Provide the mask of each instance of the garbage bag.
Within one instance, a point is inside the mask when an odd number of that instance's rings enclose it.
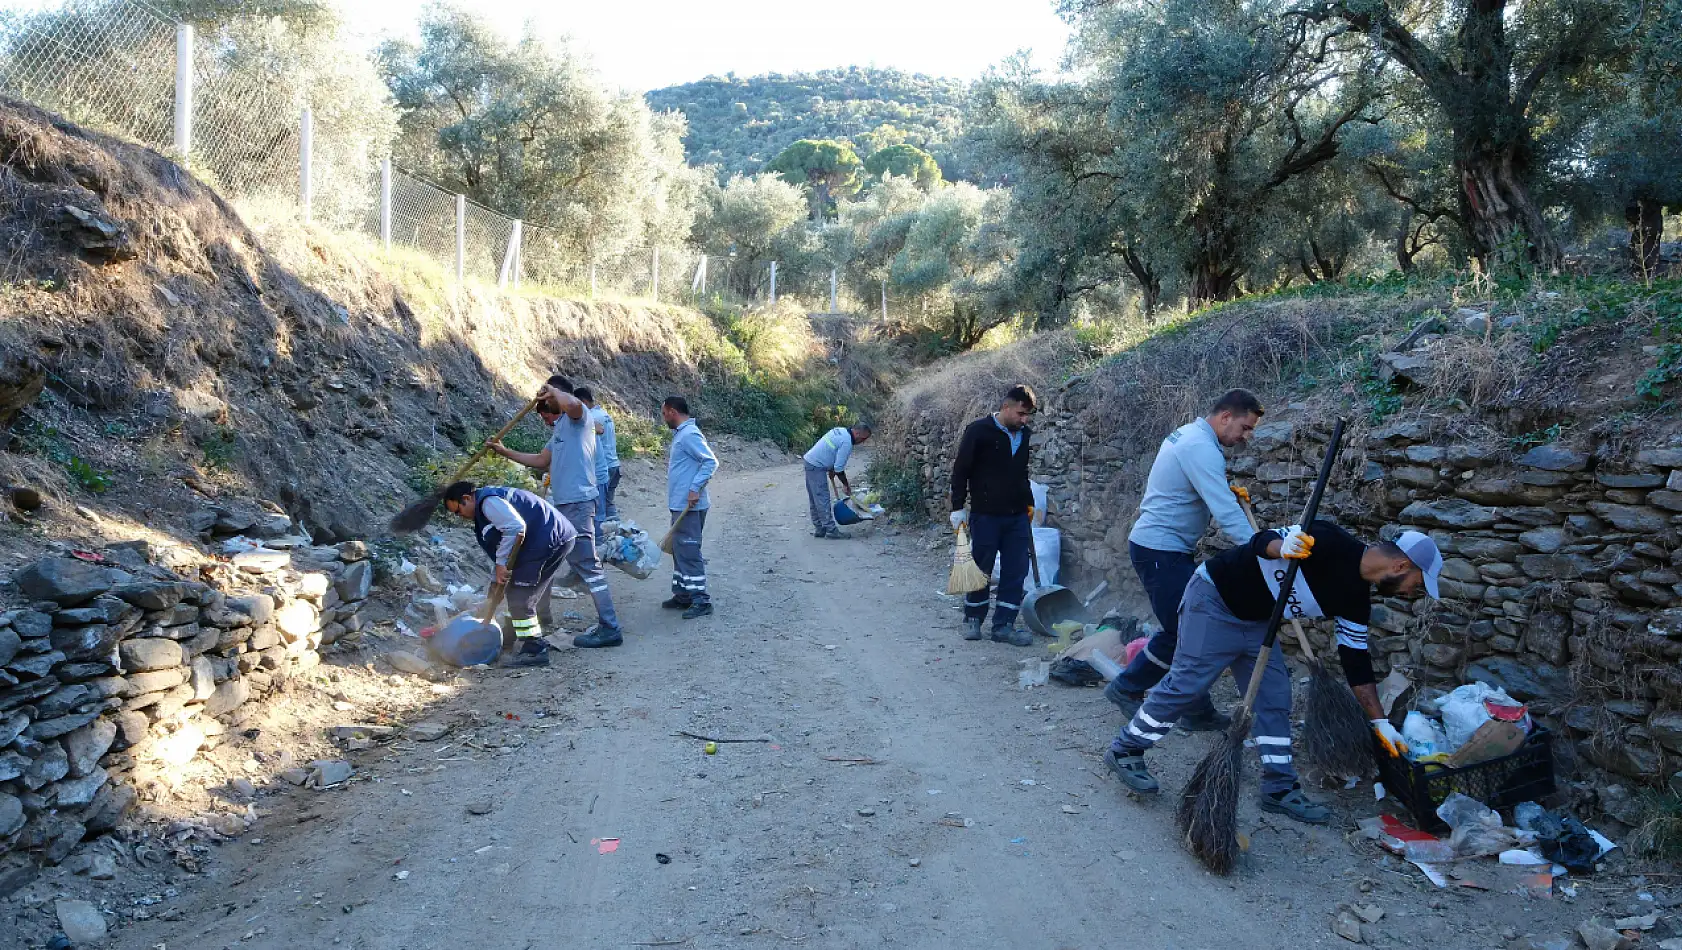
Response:
[[[1436,810],[1437,815],[1452,829],[1450,844],[1456,857],[1460,858],[1496,854],[1514,848],[1519,842],[1513,829],[1505,827],[1499,814],[1482,803],[1458,791],[1449,795]]]
[[[1442,727],[1435,721],[1415,710],[1407,713],[1401,732],[1409,747],[1409,758],[1418,760],[1449,751],[1449,740]]]
[[[1038,565],[1040,584],[1036,587],[1033,583],[1032,572],[1027,579],[1027,589],[1031,591],[1040,587],[1049,587],[1057,584],[1060,572],[1061,546],[1061,538],[1059,529],[1035,525],[1031,529],[1032,541]]]
[[[1574,817],[1545,810],[1534,803],[1526,802],[1515,807],[1515,823],[1522,829],[1537,835],[1536,848],[1543,857],[1576,873],[1592,873],[1595,869],[1595,863],[1601,853],[1601,847],[1587,827]]]
[[[1093,686],[1102,684],[1105,680],[1089,661],[1065,657],[1061,657],[1053,662],[1049,674],[1050,678],[1072,686]]]
[[[1440,699],[1438,705],[1449,746],[1438,751],[1452,752],[1460,747],[1486,722],[1492,718],[1485,704],[1485,700],[1494,700],[1502,705],[1521,706],[1502,690],[1493,688],[1482,682],[1476,682],[1458,687]]]
[[[606,555],[609,563],[640,580],[648,579],[659,569],[661,562],[661,551],[647,532],[640,530],[628,531],[622,524],[619,536],[608,539]]]

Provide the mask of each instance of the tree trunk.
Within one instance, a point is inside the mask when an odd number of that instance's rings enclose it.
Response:
[[[1475,132],[1456,131],[1456,169],[1460,177],[1459,201],[1466,234],[1476,257],[1490,265],[1522,259],[1548,270],[1558,266],[1562,252],[1525,181],[1526,161],[1516,154],[1518,146],[1500,147],[1486,129]]]
[[[1404,207],[1400,221],[1396,232],[1395,253],[1399,269],[1404,274],[1411,274],[1415,266],[1415,252],[1410,240],[1412,223],[1414,213],[1412,209]]]
[[[1151,317],[1160,305],[1161,293],[1161,280],[1140,254],[1131,246],[1122,247],[1121,257],[1139,286],[1142,299],[1142,305],[1147,318]]]
[[[1663,229],[1663,207],[1658,201],[1644,197],[1637,197],[1630,200],[1625,210],[1625,218],[1630,227],[1630,250],[1631,260],[1638,276],[1649,280],[1658,273]]]
[[[1239,279],[1242,275],[1242,267],[1237,262],[1238,239],[1231,229],[1231,225],[1219,220],[1209,219],[1222,213],[1218,211],[1211,213],[1200,213],[1201,221],[1194,218],[1193,225],[1196,241],[1190,268],[1191,283],[1190,300],[1193,306],[1231,299],[1237,295]]]

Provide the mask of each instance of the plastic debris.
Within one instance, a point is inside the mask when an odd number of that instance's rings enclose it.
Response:
[[[617,851],[621,842],[620,838],[599,838],[591,840],[591,844],[597,848],[599,854],[609,854]]]

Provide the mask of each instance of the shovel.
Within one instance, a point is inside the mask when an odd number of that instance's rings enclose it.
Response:
[[[1030,527],[1030,562],[1036,588],[1025,596],[1019,613],[1030,630],[1042,636],[1055,637],[1057,633],[1051,628],[1057,623],[1067,620],[1079,619],[1085,616],[1085,606],[1074,591],[1060,585],[1041,586],[1041,579],[1037,559],[1037,552],[1032,540]]]

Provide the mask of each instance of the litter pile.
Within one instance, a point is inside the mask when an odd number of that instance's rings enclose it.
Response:
[[[661,552],[657,544],[648,533],[631,520],[617,522],[609,521],[602,525],[600,549],[601,556],[605,561],[639,580],[646,580],[659,569],[661,562]]]
[[[1436,718],[1416,709],[1408,712],[1400,731],[1409,745],[1408,757],[1416,762],[1432,763],[1461,768],[1510,754],[1518,750],[1535,729],[1526,706],[1512,698],[1503,690],[1478,682],[1458,687],[1433,703]]]

